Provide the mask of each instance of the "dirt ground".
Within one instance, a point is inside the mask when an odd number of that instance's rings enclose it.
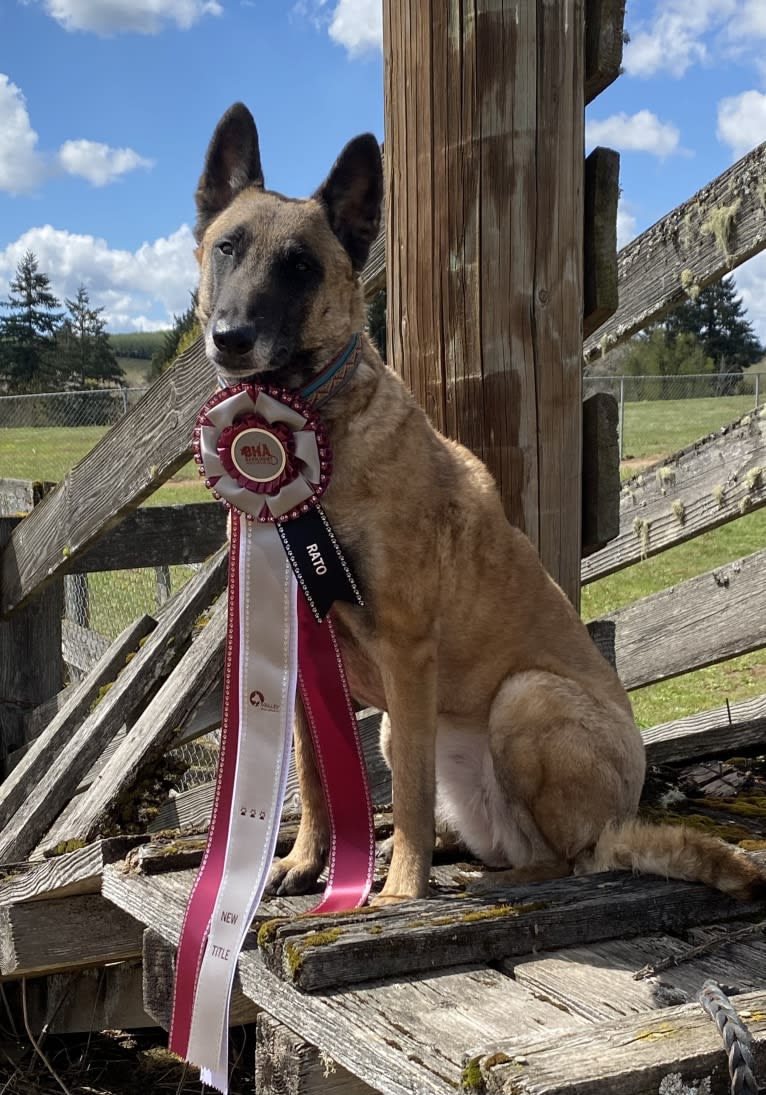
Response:
[[[159,1095],[200,1095],[211,1090],[200,1083],[197,1071],[168,1053],[160,1041],[159,1032],[129,1033],[114,1031],[65,1037],[47,1036],[39,1046],[46,1059],[47,1065],[26,1038],[14,1038],[5,1030],[0,1038],[0,1095]],[[251,1027],[232,1030],[230,1058],[234,1063],[231,1076],[230,1095],[252,1095],[255,1090],[254,1064],[254,1037]]]

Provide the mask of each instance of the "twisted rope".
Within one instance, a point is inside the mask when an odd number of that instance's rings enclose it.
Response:
[[[751,1050],[751,1035],[747,1028],[735,1011],[721,987],[714,980],[710,979],[704,983],[698,999],[704,1010],[715,1023],[721,1036],[728,1059],[731,1095],[758,1095],[758,1086],[754,1073],[754,1060]]]

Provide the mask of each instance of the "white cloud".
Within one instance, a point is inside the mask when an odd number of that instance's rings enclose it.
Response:
[[[637,234],[637,219],[631,210],[629,204],[621,197],[618,202],[617,217],[617,248],[619,250],[626,246]]]
[[[360,55],[368,51],[382,48],[382,0],[296,0],[291,9],[291,17],[306,21],[316,30],[327,30],[331,38],[340,45],[344,46],[352,57]]]
[[[747,313],[747,317],[753,325],[755,332],[762,344],[766,345],[766,252],[762,252],[749,260],[735,271],[735,278],[737,290],[741,296]]]
[[[677,151],[680,134],[678,128],[671,124],[662,122],[649,110],[642,110],[630,116],[622,112],[601,120],[586,121],[586,144],[590,147],[601,144],[623,150],[648,152],[661,158]]]
[[[623,62],[626,74],[648,78],[661,71],[667,72],[680,79],[693,64],[705,62],[709,56],[709,48],[703,37],[722,28],[728,19],[740,17],[737,0],[677,0],[660,0],[655,7],[655,17],[647,24],[634,28],[629,25],[630,40],[625,49]],[[753,0],[758,5],[763,0]]]
[[[174,23],[181,29],[188,29],[207,14],[220,15],[224,9],[218,0],[44,0],[44,6],[49,15],[69,31],[89,31],[105,36],[125,32],[152,34],[158,33],[166,22]]]
[[[101,143],[81,139],[66,141],[61,147],[58,154],[58,161],[62,169],[69,174],[83,177],[98,187],[104,186],[126,173],[140,167],[150,168],[154,163],[129,148],[116,149]]]
[[[87,286],[93,306],[105,306],[105,317],[111,330],[142,329],[167,325],[173,315],[183,312],[189,305],[189,293],[197,282],[197,266],[193,256],[194,242],[190,228],[185,224],[168,236],[144,244],[135,251],[110,248],[104,239],[73,233],[47,225],[30,229],[0,252],[0,279],[9,281],[25,251],[30,250],[37,256],[40,269],[49,275],[54,293],[61,299],[74,296],[81,282]],[[7,294],[0,287],[0,298]]]
[[[766,139],[766,94],[752,89],[738,95],[721,100],[718,105],[718,118],[717,137],[730,146],[736,159],[741,156]]]
[[[37,148],[38,136],[31,125],[22,91],[5,75],[0,73],[0,190],[14,195],[34,190],[44,175],[44,160]]]
[[[330,38],[344,46],[352,56],[360,54],[368,50],[382,48],[382,0],[339,0],[332,16],[329,29]]]

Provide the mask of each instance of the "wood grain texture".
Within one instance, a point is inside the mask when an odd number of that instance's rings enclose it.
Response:
[[[645,469],[622,484],[619,497],[619,534],[603,549],[583,560],[581,573],[584,585],[733,520],[766,504],[766,410],[753,412],[690,446]]]
[[[262,1012],[256,1020],[256,1065],[255,1090],[262,1095],[372,1095],[374,1090],[355,1077],[277,1020]]]
[[[606,393],[597,393],[583,401],[582,554],[586,556],[604,546],[620,532],[620,466],[618,424],[618,408],[615,398]]]
[[[584,350],[586,363],[593,361],[603,352],[614,347],[662,316],[675,305],[686,299],[686,291],[692,284],[704,288],[766,247],[766,218],[760,184],[766,171],[766,143],[763,143],[622,249],[618,255],[619,307],[613,316],[586,340]]]
[[[72,574],[203,562],[224,543],[226,536],[226,513],[223,508],[210,502],[202,502],[168,506],[147,506],[133,511],[121,522],[75,561],[70,570]]]
[[[53,897],[61,897],[101,892],[101,874],[105,865],[123,859],[129,851],[149,838],[143,836],[111,837],[38,863],[28,865],[28,869],[0,881],[0,905],[8,905],[23,901],[44,900]]]
[[[766,549],[642,599],[598,621],[602,625],[615,627],[616,668],[624,686],[629,690],[744,654],[766,645],[766,614],[759,609],[766,596],[766,553]]]
[[[76,973],[61,973],[29,980],[25,986],[32,1032],[40,1033],[44,1026],[48,1033],[62,1035],[107,1030],[125,1031],[149,1028],[156,1026],[143,1007],[142,964],[140,960],[130,960],[100,968],[83,970]]]
[[[384,7],[386,123],[387,259],[388,277],[387,341],[390,359],[438,428],[463,442],[487,463],[498,482],[508,515],[538,545],[544,563],[575,603],[579,592],[580,532],[584,18],[582,0],[480,3],[453,0],[443,5],[412,5],[405,0],[388,0]]]
[[[0,862],[13,862],[28,856],[43,837],[60,811],[75,792],[81,776],[94,762],[128,718],[141,704],[145,696],[175,663],[197,617],[224,588],[227,570],[226,553],[222,550],[178,593],[157,627],[97,705],[68,740],[67,747],[51,756],[46,771],[27,791],[12,817],[0,831]]]
[[[0,907],[0,972],[3,976],[16,978],[99,965],[140,956],[142,951],[142,925],[120,909],[116,908],[96,893]]]
[[[617,245],[617,210],[619,194],[619,154],[611,149],[596,147],[585,160],[584,194],[585,198],[584,249],[583,336],[587,337],[600,326],[616,311],[618,304]]]
[[[697,1004],[665,1009],[648,1016],[631,1017],[598,1024],[586,1030],[535,1043],[521,1039],[501,1041],[486,1052],[479,1064],[486,1094],[493,1095],[573,1095],[587,1091],[589,1095],[656,1095],[663,1078],[672,1073],[680,1073],[687,1085],[698,1084],[704,1077],[711,1077],[713,1095],[721,1095],[729,1090],[727,1063],[717,1028]],[[766,1062],[766,994],[762,991],[737,997],[736,1008],[752,1032],[756,1074],[760,1074]]]
[[[701,885],[613,874],[568,878],[554,882],[505,888],[490,896],[462,897],[408,903],[392,908],[349,913],[339,919],[306,917],[276,926],[272,936],[262,941],[264,961],[271,971],[306,992],[322,991],[374,977],[384,978],[432,970],[451,963],[488,962],[528,953],[658,931],[677,931],[688,924],[709,922],[742,914],[745,906]],[[311,936],[333,924],[338,929],[333,938]]]
[[[174,733],[197,706],[222,671],[227,620],[227,598],[222,597],[211,614],[209,623],[203,628],[170,675],[138,717],[119,747],[106,763],[97,780],[71,803],[70,807],[54,824],[42,842],[42,850],[54,847],[62,841],[93,839],[117,798],[131,786],[143,764],[152,756],[158,755],[171,743]]]
[[[607,1020],[694,1001],[704,981],[709,977],[743,992],[766,988],[766,943],[756,936],[693,958],[687,958],[693,944],[668,936],[647,936],[631,940],[615,940],[588,947],[573,947],[551,953],[507,960],[500,966],[531,992],[593,1022]],[[634,975],[645,967],[666,959],[673,959],[679,963],[655,977],[636,980]]]
[[[649,764],[663,764],[704,758],[728,757],[757,752],[766,742],[766,694],[715,708],[682,719],[670,721],[642,731]]]
[[[17,518],[25,515],[30,511],[40,502],[42,498],[55,484],[48,482],[2,478],[0,482],[0,517],[13,517]]]
[[[589,103],[617,79],[621,71],[625,6],[625,0],[586,0],[585,13],[585,102]]]

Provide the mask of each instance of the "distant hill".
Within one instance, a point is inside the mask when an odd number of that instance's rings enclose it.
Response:
[[[160,348],[167,333],[166,329],[152,332],[137,332],[117,334],[110,334],[110,341],[118,358],[133,358],[150,360],[154,352]]]

